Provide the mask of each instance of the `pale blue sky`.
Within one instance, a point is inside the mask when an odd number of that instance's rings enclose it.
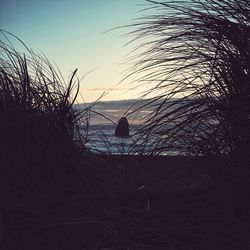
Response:
[[[51,62],[56,62],[65,78],[69,75],[77,68],[79,77],[94,69],[96,69],[88,74],[81,83],[81,94],[85,101],[94,101],[106,89],[112,88],[123,78],[124,72],[130,65],[119,65],[134,46],[123,46],[132,39],[123,35],[129,30],[121,29],[105,32],[116,27],[133,23],[134,19],[142,16],[138,11],[144,8],[145,0],[45,0],[41,1],[31,0],[0,0],[0,28],[7,30],[20,38],[31,48],[36,52],[40,53],[44,53]],[[136,98],[137,91],[128,91],[125,89],[134,87],[125,82],[103,98],[103,100],[114,100]]]

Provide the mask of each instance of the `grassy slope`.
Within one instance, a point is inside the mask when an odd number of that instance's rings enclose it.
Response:
[[[71,108],[75,99],[74,90],[74,74],[69,83],[65,85],[59,75],[46,60],[28,51],[30,56],[18,54],[10,44],[0,43],[1,54],[0,71],[0,125],[1,192],[2,236],[1,249],[75,249],[216,249],[247,249],[249,245],[249,207],[247,203],[247,172],[230,179],[221,180],[205,186],[194,189],[186,188],[180,190],[176,194],[176,188],[168,188],[164,181],[169,178],[169,186],[177,186],[172,177],[176,176],[176,181],[187,181],[189,172],[182,176],[182,170],[176,174],[174,164],[192,169],[192,164],[205,166],[198,158],[161,158],[114,156],[97,156],[88,153],[84,146],[84,140],[78,132],[78,123],[87,121],[86,113],[78,113]],[[211,167],[212,161],[205,160],[206,165]],[[158,174],[157,168],[164,172]],[[232,165],[240,164],[237,160]]]

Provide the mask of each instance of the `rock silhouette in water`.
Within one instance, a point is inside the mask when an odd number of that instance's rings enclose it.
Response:
[[[122,117],[119,121],[117,126],[115,130],[115,136],[120,136],[122,137],[129,136],[129,125],[126,117]]]

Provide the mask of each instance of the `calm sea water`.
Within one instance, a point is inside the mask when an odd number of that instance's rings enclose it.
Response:
[[[135,134],[141,123],[143,119],[150,112],[147,110],[141,110],[137,112],[130,115],[128,112],[131,108],[135,101],[136,100],[129,100],[125,101],[112,101],[100,102],[95,105],[90,112],[90,126],[88,130],[87,144],[85,145],[92,151],[97,153],[128,154],[138,154],[145,151],[145,144],[142,140],[138,141],[138,137]],[[131,136],[123,138],[114,136],[116,125],[121,117],[125,115],[130,125],[130,134]],[[86,108],[80,105],[79,108]],[[147,149],[148,151],[148,144]]]
[[[153,110],[144,106],[138,110],[135,105],[135,100],[130,100],[124,101],[112,101],[100,102],[94,105],[89,113],[89,118],[90,126],[88,130],[87,144],[86,145],[90,150],[97,153],[128,154],[150,153],[156,149],[158,153],[166,155],[175,155],[180,153],[182,149],[182,144],[181,140],[171,140],[165,135],[161,135],[157,134],[151,135],[145,140],[139,136],[137,132],[140,126],[145,123],[145,121],[152,112]],[[127,118],[130,125],[130,137],[123,138],[114,136],[116,125],[121,117],[124,116]],[[168,123],[164,125],[167,128],[175,124]],[[79,105],[80,110],[87,107]],[[213,123],[217,121],[209,121]]]
[[[130,113],[128,111],[129,109],[133,111],[134,110],[130,108],[134,101],[119,101],[101,102],[94,106],[90,114],[90,125],[88,131],[87,142],[86,146],[92,151],[97,153],[128,154],[133,154],[148,153],[152,152],[153,146],[153,140],[147,140],[147,142],[142,138],[139,139],[139,136],[137,132],[140,126],[145,122],[144,118],[152,112],[148,109],[142,109],[138,111]],[[118,137],[114,136],[116,125],[122,116],[126,116],[130,125],[130,137]],[[175,154],[174,150],[169,150],[166,154]],[[164,139],[162,138],[158,138],[159,140]]]
[[[94,125],[89,127],[88,140],[86,146],[92,151],[97,153],[116,154],[138,154],[144,152],[149,151],[150,147],[148,143],[146,146],[143,140],[138,140],[136,133],[138,126],[130,126],[130,137],[120,137],[114,136],[115,129],[115,125]]]

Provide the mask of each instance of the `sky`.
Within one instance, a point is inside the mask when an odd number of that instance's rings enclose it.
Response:
[[[145,0],[45,0],[41,1],[37,0],[0,0],[0,28],[8,31],[20,38],[28,47],[33,49],[37,53],[44,53],[49,61],[56,64],[66,79],[77,67],[79,78],[85,76],[81,82],[78,102],[91,102],[96,100],[104,92],[108,93],[101,100],[123,100],[137,98],[142,90],[131,90],[135,85],[129,79],[116,87],[117,83],[125,76],[127,71],[132,66],[128,63],[125,63],[128,53],[138,45],[134,44],[125,46],[132,38],[125,34],[130,30],[125,28],[113,29],[117,27],[132,24],[135,20],[141,16],[139,11],[145,8]]]

